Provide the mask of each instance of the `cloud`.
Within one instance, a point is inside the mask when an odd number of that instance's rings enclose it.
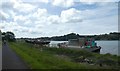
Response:
[[[13,3],[11,2],[4,2],[0,5],[2,6],[1,10],[3,11],[1,11],[2,17],[3,15],[5,19],[6,17],[6,21],[9,20],[13,19],[16,13],[14,11],[15,9],[13,7]]]
[[[17,22],[19,22],[23,21],[24,23],[27,19],[25,16],[21,15],[17,16],[15,16],[14,19],[15,22],[19,21]]]
[[[71,32],[75,32],[81,34],[96,34],[113,31],[116,31],[117,25],[117,19],[116,14],[117,16],[117,11],[118,7],[116,3],[96,3],[96,5],[90,5],[92,6],[85,4],[81,4],[80,7],[79,7],[79,5],[74,6],[76,3],[71,0],[51,0],[51,3],[50,1],[45,3],[40,0],[42,2],[37,1],[37,3],[31,2],[24,2],[21,0],[18,1],[14,0],[13,1],[1,3],[0,6],[2,6],[2,10],[0,12],[0,16],[1,14],[0,20],[2,20],[0,23],[0,29],[2,29],[2,31],[13,31],[17,37],[33,37],[48,36],[63,35]],[[89,6],[94,8],[90,9],[92,8],[86,8]],[[85,10],[81,9],[82,7],[85,7]],[[52,9],[53,11],[54,9],[53,13],[50,13]],[[40,5],[35,5],[37,4],[42,4]],[[79,10],[78,7],[81,8]],[[40,6],[43,5],[43,7]],[[60,13],[57,13],[58,12]]]
[[[52,0],[52,5],[62,7],[67,7],[65,8],[70,7],[74,5],[74,1],[72,0]]]
[[[119,0],[80,0],[81,3],[86,4],[91,4],[89,5],[94,4],[100,2],[107,2],[105,3],[110,2],[119,2]]]
[[[0,4],[2,10],[5,9],[3,10],[8,10],[13,9],[13,3],[11,2],[4,2]]]
[[[43,3],[49,3],[51,1],[49,0],[22,0],[20,1],[25,2],[34,3],[32,2],[36,3],[34,2]]]
[[[5,29],[5,26],[1,24],[0,25],[0,29]]]
[[[118,4],[116,3],[109,3],[105,4],[107,3],[101,3],[105,5],[99,5],[97,8],[93,9],[88,9],[81,11],[81,15],[80,13],[81,16],[84,20],[89,19],[103,18],[107,16],[110,16],[115,15],[119,12],[117,11],[118,9]]]
[[[118,16],[116,15],[111,15],[113,16],[109,16],[102,18],[90,19],[83,21],[80,25],[78,24],[77,23],[74,29],[77,33],[86,34],[87,35],[92,34],[92,35],[96,34],[100,34],[101,33],[102,34],[112,32],[118,31],[118,21],[117,20]],[[81,29],[83,31],[80,31]],[[74,27],[73,25],[72,27]],[[78,30],[79,28],[80,30]]]
[[[63,23],[70,22],[68,23],[72,22],[70,23],[74,22],[75,23],[83,21],[82,20],[80,15],[81,13],[81,11],[75,9],[75,8],[71,8],[67,10],[63,10],[61,13],[61,20]]]
[[[4,26],[2,27],[5,27],[0,30],[4,31],[11,31],[15,28],[18,28],[19,25],[17,23],[11,22],[2,21],[1,23],[0,21],[0,27]]]
[[[0,20],[5,20],[10,17],[9,16],[9,15],[1,11],[0,12]]]
[[[46,19],[48,20],[50,24],[60,24],[61,22],[61,20],[59,16],[57,15],[54,15],[50,16]]]
[[[2,3],[1,5],[2,9],[6,10],[8,10],[6,11],[11,10],[19,12],[27,13],[32,11],[37,7],[33,5],[28,3],[24,3],[20,0],[10,0],[8,3],[7,1]]]
[[[24,27],[25,26],[30,27],[34,27],[33,23],[34,25],[33,21],[34,23],[34,20],[31,20],[29,17],[29,15],[16,15],[15,17],[14,15],[14,19],[13,22],[18,23],[16,24],[20,24],[19,25]]]
[[[47,3],[49,3],[49,0],[38,0],[38,2]]]
[[[17,11],[26,13],[30,12],[34,10],[35,6],[32,5],[27,3],[21,3],[17,2],[19,3],[14,3],[14,7]]]
[[[21,23],[21,22],[24,23],[22,22],[25,18],[25,15],[32,13],[32,12],[36,7],[37,6],[32,6],[34,5],[28,3],[24,3],[19,0],[15,1],[17,0],[12,0],[8,1],[5,1],[0,4],[1,8],[2,6],[1,11],[1,15],[2,15],[1,19],[4,20],[8,21],[9,22],[13,21]]]
[[[34,29],[32,28],[28,30],[28,33],[33,34],[38,34],[36,35],[41,34],[43,33],[39,30],[37,29],[32,30]]]
[[[47,16],[47,10],[45,9],[38,8],[36,12],[34,12],[32,16],[37,18],[41,18],[42,17]]]

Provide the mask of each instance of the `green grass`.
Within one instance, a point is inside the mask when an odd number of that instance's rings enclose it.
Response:
[[[23,59],[30,69],[97,69],[112,68],[109,66],[105,67],[101,67],[98,65],[91,65],[84,63],[75,62],[75,59],[81,56],[83,56],[87,58],[94,59],[96,62],[100,57],[104,57],[104,56],[109,59],[111,59],[115,61],[116,60],[117,62],[116,56],[106,55],[101,55],[88,52],[83,51],[75,50],[60,48],[61,49],[55,48],[41,47],[43,48],[41,52],[41,49],[39,48],[34,48],[37,46],[34,46],[34,45],[23,42],[10,42],[9,44],[12,49]],[[63,57],[60,55],[64,55]]]
[[[78,62],[78,58],[80,61],[80,57],[82,57],[86,58],[93,61],[91,62],[96,65],[99,65],[101,63],[103,65],[107,66],[109,68],[118,68],[118,58],[120,58],[120,56],[113,55],[109,54],[101,54],[89,52],[81,50],[76,50],[65,48],[58,48],[60,49],[56,48],[44,48],[44,50],[50,51],[56,54],[62,55],[66,55],[71,58],[72,61],[74,62]]]
[[[0,48],[2,48],[2,40],[0,40]]]

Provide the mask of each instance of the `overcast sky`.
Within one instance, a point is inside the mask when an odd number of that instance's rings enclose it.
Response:
[[[89,35],[96,34],[100,34],[112,32],[117,32],[118,30],[118,3],[116,3],[120,0],[32,0],[3,0],[0,3],[1,10],[0,11],[0,28],[2,31],[3,32],[7,31],[11,31],[15,33],[16,37],[37,37],[55,36],[67,34],[72,32],[77,33],[81,35],[86,35],[91,34]]]

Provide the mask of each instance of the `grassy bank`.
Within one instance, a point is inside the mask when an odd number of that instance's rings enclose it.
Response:
[[[117,60],[118,60],[117,56],[109,55],[111,54],[102,55],[88,52],[79,50],[75,50],[62,48],[55,48],[43,47],[44,46],[39,47],[34,45],[23,42],[10,42],[9,44],[12,49],[24,60],[30,69],[106,69],[113,68],[111,69],[117,68]],[[85,61],[85,59],[87,60],[89,61]],[[113,64],[114,62],[114,66]],[[42,51],[41,49],[42,48]]]
[[[0,48],[2,48],[2,41],[0,39]]]

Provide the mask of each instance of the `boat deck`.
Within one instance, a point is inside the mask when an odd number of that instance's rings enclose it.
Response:
[[[99,54],[101,47],[100,46],[92,47],[94,48],[89,48],[77,46],[69,46],[65,48],[77,49],[80,50],[85,50],[91,52],[98,52]]]

